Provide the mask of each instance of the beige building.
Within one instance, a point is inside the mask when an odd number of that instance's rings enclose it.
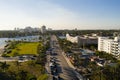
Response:
[[[98,44],[98,40],[97,37],[79,37],[79,39],[78,43],[80,46],[84,45],[97,44]]]
[[[66,34],[66,39],[72,42],[73,43],[78,43],[81,47],[83,45],[96,44],[98,43],[98,41],[97,37],[83,37],[79,36],[73,37],[68,34]]]

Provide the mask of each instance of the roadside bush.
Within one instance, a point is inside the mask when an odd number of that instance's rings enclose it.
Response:
[[[48,75],[46,74],[42,74],[44,75],[39,76],[37,80],[47,80],[48,79]]]

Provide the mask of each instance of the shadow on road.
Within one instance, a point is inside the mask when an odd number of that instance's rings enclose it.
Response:
[[[72,70],[74,69],[64,67],[64,69],[68,75],[69,76],[71,77],[71,80],[79,80],[76,76],[74,71]]]
[[[61,62],[58,60],[56,60],[56,62]]]

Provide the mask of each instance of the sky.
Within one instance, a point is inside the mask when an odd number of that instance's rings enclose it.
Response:
[[[120,0],[0,0],[0,30],[13,30],[15,27],[24,28],[27,26],[38,27],[42,27],[40,26],[45,25],[48,29],[48,27],[54,29],[74,29],[76,28],[81,30],[84,29],[120,29]]]

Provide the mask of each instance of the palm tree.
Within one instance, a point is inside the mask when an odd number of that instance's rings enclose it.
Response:
[[[6,62],[3,62],[0,66],[3,71],[4,73],[6,69],[8,69],[9,66]]]
[[[26,80],[27,74],[27,72],[23,70],[22,69],[19,73],[20,79],[22,80]]]
[[[15,61],[15,65],[17,66],[18,70],[19,70],[20,63],[17,61]]]

